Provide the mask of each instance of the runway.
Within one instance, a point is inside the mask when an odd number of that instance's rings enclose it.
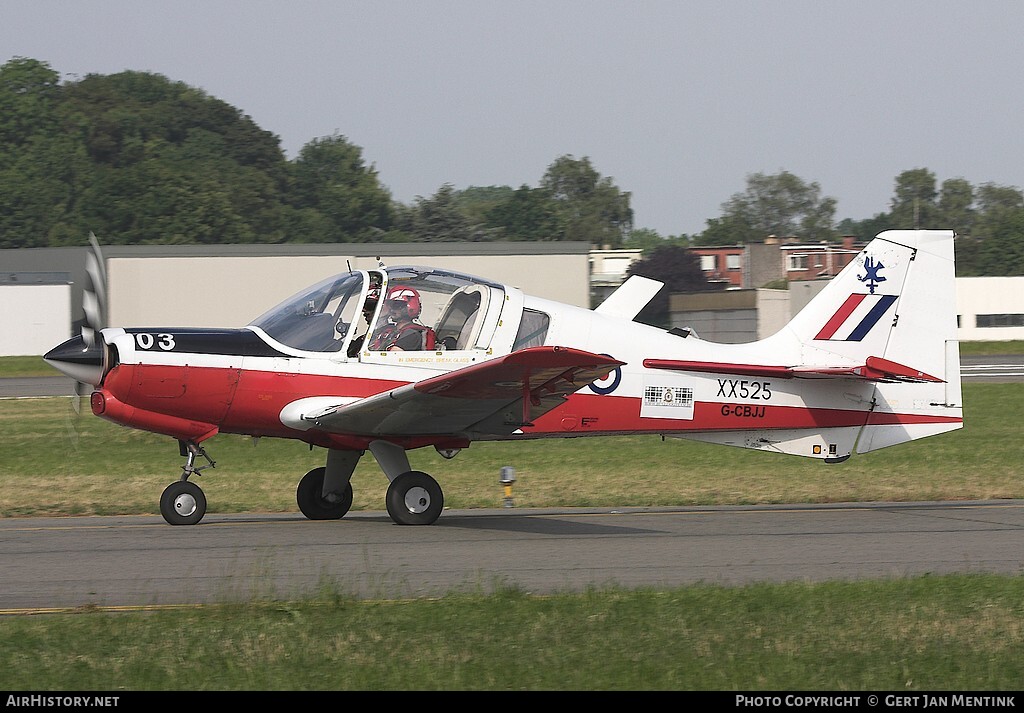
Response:
[[[364,598],[436,597],[451,592],[489,592],[505,586],[536,594],[583,591],[593,587],[666,587],[703,582],[732,585],[760,582],[846,580],[960,572],[1021,573],[1024,569],[1024,500],[944,503],[894,503],[729,507],[445,511],[436,524],[426,527],[398,527],[384,512],[355,512],[338,521],[309,521],[298,515],[209,515],[196,527],[172,527],[157,516],[0,519],[0,613],[24,613],[78,607],[140,608],[249,600],[253,598],[286,599],[328,593]]]

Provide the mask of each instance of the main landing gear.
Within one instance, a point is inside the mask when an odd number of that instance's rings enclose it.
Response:
[[[442,512],[444,499],[440,485],[429,474],[412,470],[403,447],[383,441],[375,441],[370,444],[370,450],[391,482],[386,493],[386,508],[393,521],[401,525],[428,525],[434,523]],[[362,452],[356,451],[328,450],[327,466],[310,470],[300,481],[295,495],[300,511],[311,520],[338,519],[344,516],[351,507],[353,495],[350,479]]]
[[[443,491],[435,479],[423,472],[412,470],[404,447],[385,441],[372,441],[368,447],[390,481],[385,500],[387,512],[394,522],[401,525],[428,525],[434,523],[443,511],[444,501]],[[302,515],[312,520],[340,519],[348,513],[353,501],[353,492],[350,480],[363,451],[330,449],[325,466],[312,469],[301,478],[296,490],[296,500]],[[171,525],[194,525],[202,519],[207,509],[206,497],[200,487],[188,478],[216,465],[204,449],[193,441],[179,441],[181,455],[186,458],[181,478],[167,487],[161,496],[160,511],[165,520]],[[207,465],[196,465],[197,458],[206,459]]]

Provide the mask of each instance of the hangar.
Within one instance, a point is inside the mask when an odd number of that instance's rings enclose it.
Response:
[[[184,327],[240,327],[305,287],[337,273],[378,266],[423,265],[469,273],[518,287],[527,293],[579,306],[589,306],[590,294],[589,244],[584,242],[507,242],[437,243],[381,243],[293,244],[102,246],[108,278],[108,325],[143,326],[153,324]],[[83,319],[82,287],[86,282],[86,260],[90,247],[0,250],[0,275],[8,276],[9,284],[24,285],[44,274],[49,277],[49,292],[0,291],[0,332],[21,336],[12,343],[0,342],[0,356],[40,354],[79,330]],[[35,310],[45,313],[47,322],[61,324],[62,335],[39,335],[49,346],[41,350],[25,333],[39,326],[12,319],[16,313]]]

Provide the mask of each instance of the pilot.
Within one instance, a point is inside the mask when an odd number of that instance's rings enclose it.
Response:
[[[389,290],[385,303],[383,316],[388,321],[374,335],[369,347],[371,351],[402,351],[433,350],[435,346],[435,335],[434,330],[416,321],[420,315],[422,307],[419,294],[414,288],[397,285]]]

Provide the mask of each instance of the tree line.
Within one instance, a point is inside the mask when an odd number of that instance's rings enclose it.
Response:
[[[295,160],[287,161],[276,137],[237,109],[197,89],[152,73],[129,71],[61,83],[58,73],[39,60],[15,58],[0,67],[0,248],[81,245],[91,230],[112,244],[541,240],[584,240],[619,245],[633,228],[629,196],[596,171],[588,159],[562,155],[550,165],[537,186],[473,188],[458,192],[448,183],[434,195],[406,205],[394,201],[372,165],[366,165],[361,149],[339,134],[307,142]]]
[[[631,195],[600,174],[587,157],[560,156],[551,163],[536,185],[456,188],[447,182],[433,195],[405,204],[394,200],[373,166],[366,163],[361,149],[339,133],[307,142],[293,161],[285,157],[278,139],[236,108],[198,89],[153,73],[130,71],[66,81],[44,61],[17,57],[0,66],[0,248],[82,245],[91,231],[110,244],[577,240],[614,247],[639,247],[648,255],[658,248],[759,242],[769,235],[794,236],[806,241],[835,240],[846,234],[865,240],[886,229],[920,227],[953,228],[958,231],[958,273],[968,275],[1024,274],[1024,195],[1019,188],[986,183],[976,187],[960,177],[938,183],[934,173],[920,167],[898,175],[889,211],[867,219],[835,221],[836,199],[822,194],[820,186],[787,172],[747,175],[745,190],[730,197],[699,234],[667,236],[634,225]]]

